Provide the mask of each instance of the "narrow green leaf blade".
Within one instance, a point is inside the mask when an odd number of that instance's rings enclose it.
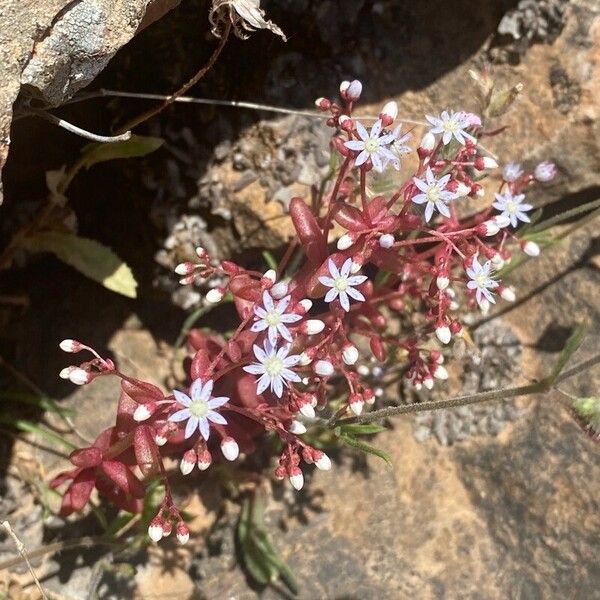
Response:
[[[560,356],[551,373],[546,380],[549,384],[552,384],[560,374],[572,356],[580,347],[588,331],[588,325],[585,323],[580,323],[576,328],[567,341],[562,351]]]
[[[82,150],[82,159],[86,168],[88,168],[95,164],[111,160],[119,159],[140,157],[152,153],[163,145],[164,140],[156,137],[132,135],[129,140],[112,143],[94,143],[86,145]]]
[[[26,238],[24,245],[31,251],[50,252],[56,255],[60,260],[74,268],[89,278],[101,284],[108,289],[130,298],[136,298],[137,283],[128,265],[124,262],[109,248],[96,241],[69,233],[45,232]]]
[[[366,443],[356,439],[349,435],[345,434],[341,434],[340,438],[345,444],[369,454],[375,455],[383,460],[390,466],[392,466],[392,462],[390,456],[384,451],[378,448]]]

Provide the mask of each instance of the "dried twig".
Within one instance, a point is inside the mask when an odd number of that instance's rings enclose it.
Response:
[[[23,560],[26,564],[36,586],[41,594],[43,600],[49,600],[31,564],[25,546],[17,536],[13,530],[9,522],[5,520],[0,524],[2,526],[15,543],[17,550]]]

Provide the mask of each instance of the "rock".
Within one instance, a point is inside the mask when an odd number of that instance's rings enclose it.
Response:
[[[116,52],[138,32],[177,5],[180,0],[82,0],[75,2],[71,0],[41,0],[33,2],[18,0],[0,0],[0,77],[3,85],[0,89],[0,170],[6,161],[9,147],[13,105],[22,87],[26,86],[28,94],[33,94],[52,106],[59,105],[89,83],[106,65]],[[2,190],[0,184],[0,203],[2,198]]]

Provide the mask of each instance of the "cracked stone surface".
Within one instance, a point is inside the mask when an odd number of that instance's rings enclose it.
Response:
[[[6,161],[9,150],[13,105],[22,87],[51,106],[59,105],[93,80],[119,49],[139,31],[177,5],[180,0],[0,0],[0,130],[0,170]],[[0,203],[2,198],[2,189],[0,185]]]

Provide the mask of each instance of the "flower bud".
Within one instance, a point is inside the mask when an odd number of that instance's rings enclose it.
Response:
[[[309,319],[303,323],[302,328],[303,332],[309,335],[314,335],[322,332],[325,326],[324,322],[318,319]]]
[[[492,158],[487,156],[483,157],[480,156],[475,159],[474,164],[475,168],[480,171],[486,169],[494,169],[498,167],[498,163]]]
[[[320,97],[315,100],[315,106],[319,109],[324,111],[328,110],[331,106],[331,102],[330,100],[323,97]]]
[[[355,242],[355,237],[348,233],[344,233],[338,240],[337,243],[337,250],[343,251],[351,247]]]
[[[298,363],[301,366],[305,366],[309,365],[312,361],[312,359],[306,352],[302,352],[300,355],[300,359]]]
[[[397,117],[398,113],[398,104],[394,101],[388,101],[383,107],[379,116],[384,126],[386,127],[392,124]]]
[[[492,220],[487,220],[481,224],[481,226],[485,236],[492,236],[498,233],[500,229],[498,225]]]
[[[301,490],[304,484],[304,479],[302,471],[297,467],[293,467],[289,478],[290,482],[294,489],[298,491]]]
[[[351,264],[350,271],[351,274],[355,274],[359,272],[360,271],[362,267],[362,263],[355,260],[353,260]]]
[[[156,409],[156,405],[153,401],[145,404],[139,404],[135,410],[133,415],[133,419],[138,422],[144,421],[150,418]]]
[[[430,390],[433,388],[434,384],[433,378],[430,376],[426,376],[423,381],[423,385],[424,385],[426,389]]]
[[[200,471],[204,471],[208,469],[212,463],[212,456],[208,449],[205,449],[199,453],[197,461],[197,466]]]
[[[544,161],[537,165],[534,172],[534,175],[537,181],[542,182],[548,182],[554,179],[556,175],[557,171],[556,166],[554,163],[548,161]]]
[[[362,396],[358,394],[351,394],[349,400],[349,407],[352,412],[353,413],[358,416],[363,412],[364,402]]]
[[[359,355],[358,349],[354,345],[350,344],[345,344],[342,350],[342,357],[345,364],[350,365],[354,365],[358,361]]]
[[[510,287],[505,287],[501,286],[500,292],[499,292],[501,297],[505,300],[509,302],[513,302],[516,300],[516,296],[514,290]]]
[[[344,95],[350,86],[350,81],[345,80],[341,82],[339,88],[340,95],[344,96]]]
[[[290,425],[288,431],[289,429],[289,432],[296,435],[300,435],[305,434],[307,430],[304,424],[299,421],[295,420],[293,420]]]
[[[532,257],[537,257],[540,253],[540,247],[535,242],[531,241],[526,241],[522,246],[523,251],[528,255]]]
[[[176,537],[178,541],[181,545],[185,545],[189,539],[189,530],[184,522],[179,522],[176,528]]]
[[[270,293],[273,298],[278,300],[286,296],[288,292],[289,287],[288,283],[284,281],[281,281],[274,284],[272,288],[270,289]]]
[[[206,295],[206,301],[212,304],[216,304],[220,302],[224,297],[224,293],[222,289],[218,288],[213,288],[208,291]]]
[[[167,442],[168,440],[166,436],[159,434],[154,435],[154,440],[157,446],[164,446]]]
[[[330,458],[323,452],[315,449],[314,456],[314,464],[318,469],[327,471],[331,469],[332,464]]]
[[[303,402],[299,407],[299,412],[304,416],[307,418],[311,419],[315,418],[315,412],[310,400],[309,401]]]
[[[184,262],[179,264],[175,267],[174,271],[177,275],[184,276],[189,275],[195,271],[196,267],[195,263],[190,262]]]
[[[163,524],[163,537],[167,537],[171,534],[172,530],[172,525],[169,521],[165,521]]]
[[[274,284],[276,280],[276,271],[273,269],[269,269],[264,273],[263,278],[271,282],[271,284]]]
[[[436,335],[440,342],[444,344],[448,344],[451,338],[451,334],[450,330],[448,326],[443,325],[437,327],[435,331]]]
[[[68,380],[71,372],[75,368],[74,366],[70,366],[62,369],[59,373],[59,377],[62,379]]]
[[[327,360],[318,360],[314,366],[314,370],[316,374],[322,377],[327,377],[331,376],[334,372],[334,368],[332,363]]]
[[[82,350],[82,344],[76,340],[70,339],[65,339],[60,342],[59,346],[62,351],[69,353],[76,353]]]
[[[366,388],[361,396],[366,404],[371,405],[375,403],[375,400],[376,396],[374,391],[369,388]]]
[[[493,222],[500,228],[504,228],[509,226],[510,224],[510,219],[507,215],[499,214],[501,215],[497,215],[492,218]]]
[[[84,385],[90,382],[92,378],[91,374],[83,369],[79,367],[75,367],[70,369],[68,373],[68,378],[73,384],[80,385]]]
[[[394,236],[390,234],[384,234],[380,236],[378,241],[381,248],[388,249],[394,246],[395,240]]]
[[[302,308],[304,312],[303,314],[305,314],[309,312],[312,307],[313,302],[309,299],[303,299],[298,303]]]
[[[366,365],[359,365],[356,370],[357,370],[357,373],[363,377],[370,375],[370,370],[368,366]]]
[[[356,101],[360,98],[362,91],[362,84],[359,80],[355,80],[351,81],[349,85],[345,91],[346,96],[349,100]]]
[[[195,452],[192,448],[184,453],[182,458],[180,462],[180,470],[183,475],[188,475],[193,469],[197,461],[197,457]]]
[[[428,132],[423,136],[419,148],[420,152],[421,151],[428,154],[435,148],[436,142],[435,137],[432,133]]]
[[[448,276],[443,274],[441,274],[437,276],[436,281],[436,285],[439,290],[444,290],[449,286],[450,280]]]
[[[446,369],[446,368],[441,365],[437,365],[433,373],[433,376],[438,379],[443,380],[449,379],[448,378],[448,373]]]
[[[163,533],[162,521],[159,517],[155,517],[150,523],[148,530],[148,535],[151,540],[155,542],[159,542],[162,539],[164,532]]]
[[[471,191],[471,187],[467,185],[463,182],[458,182],[455,192],[456,193],[458,197],[463,197],[468,195]]]
[[[225,458],[230,461],[233,461],[237,459],[239,455],[239,447],[237,443],[233,438],[229,437],[225,437],[221,443],[221,450]]]
[[[200,247],[196,247],[195,252],[198,257],[198,258],[205,259],[206,259],[210,256],[205,248],[198,246]]]

